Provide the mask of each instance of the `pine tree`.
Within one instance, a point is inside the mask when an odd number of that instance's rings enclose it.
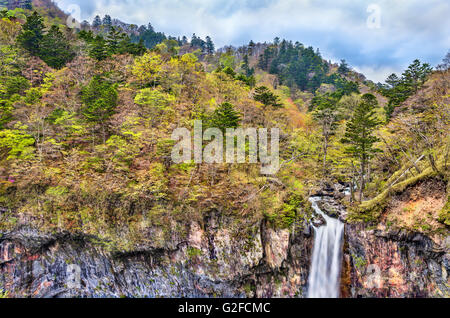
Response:
[[[391,88],[395,88],[400,82],[401,81],[399,77],[394,73],[393,73],[386,79],[386,83],[391,86],[389,87]]]
[[[314,112],[314,116],[320,124],[322,128],[323,144],[323,168],[324,174],[326,174],[327,166],[327,161],[328,151],[330,139],[335,130],[337,123],[339,119],[339,113],[337,105],[340,97],[335,94],[325,94],[327,95],[318,96],[315,100],[316,107]]]
[[[192,35],[191,42],[191,47],[197,46],[196,45],[198,42],[198,38],[195,33]]]
[[[276,46],[278,46],[280,43],[280,38],[279,37],[275,37],[274,40],[273,44]]]
[[[413,61],[413,62],[403,74],[403,82],[409,86],[411,90],[411,94],[416,93],[420,86],[424,84],[429,75],[433,71],[430,65],[426,63],[422,63],[417,59]]]
[[[208,35],[206,38],[206,50],[207,54],[211,55],[214,54],[215,48],[214,44],[212,40]]]
[[[50,66],[54,68],[60,69],[68,62],[72,60],[76,56],[70,45],[68,41],[56,25],[53,25],[48,32],[44,35],[40,45],[40,49],[39,56]]]
[[[103,138],[105,142],[106,128],[106,120],[113,114],[118,103],[118,99],[117,84],[113,84],[109,83],[96,74],[87,86],[83,87],[81,94],[81,98],[84,105],[82,109],[82,113],[87,121],[100,126],[103,133]]]
[[[340,64],[338,68],[338,73],[342,75],[346,75],[350,70],[350,68],[346,61],[346,60],[342,59]]]
[[[428,77],[431,73],[432,69],[430,65],[426,63],[422,64],[419,60],[415,60],[402,75],[401,79],[395,74],[391,74],[386,80],[387,85],[385,85],[381,90],[382,94],[388,98],[390,102],[385,106],[386,118],[389,121],[396,107],[400,106],[408,97],[416,93],[420,87],[424,84]]]
[[[255,89],[254,100],[261,102],[265,107],[271,106],[276,107],[282,107],[282,105],[279,100],[278,96],[277,96],[271,92],[268,88],[264,86],[260,86]]]
[[[136,56],[140,56],[144,54],[146,52],[146,48],[144,44],[143,39],[140,39],[138,43],[132,43],[128,37],[126,37],[123,41],[119,43],[119,53],[128,53]]]
[[[101,16],[96,15],[98,16],[95,16],[95,17],[92,24],[93,27],[96,28],[100,27],[102,25],[102,21],[100,17]]]
[[[99,76],[94,76],[93,78],[87,86],[83,88],[81,94],[82,100],[85,105],[83,109],[83,114],[88,121],[99,122],[103,122],[113,114],[118,101],[118,94],[116,85],[107,82]]]
[[[24,9],[31,10],[33,9],[32,0],[25,0],[24,2],[23,0],[22,8]]]
[[[112,25],[112,20],[110,16],[109,15],[105,15],[102,21],[103,26],[105,26],[108,30]]]
[[[205,51],[206,47],[206,42],[204,41],[199,37],[197,37],[195,33],[194,33],[191,40],[191,47],[199,48],[200,49],[203,51]]]
[[[214,112],[211,118],[210,126],[212,127],[221,129],[225,134],[226,128],[236,128],[239,126],[240,118],[240,113],[236,111],[231,103],[225,102],[220,105]]]
[[[117,54],[119,51],[119,45],[123,45],[126,44],[122,42],[126,41],[127,36],[123,33],[118,30],[114,27],[111,27],[106,39],[106,43],[108,47],[109,54]],[[123,53],[125,52],[120,52]]]
[[[38,56],[40,49],[40,43],[43,37],[43,33],[44,27],[43,18],[35,11],[32,15],[28,16],[25,24],[23,25],[21,35],[20,33],[17,39],[19,44],[33,55]]]
[[[99,61],[106,59],[109,55],[109,53],[105,39],[100,35],[97,35],[94,39],[90,45],[89,56]]]
[[[155,32],[153,28],[149,22],[149,29],[145,26],[141,26],[138,30],[139,31],[139,35],[131,35],[131,39],[130,39],[133,43],[137,43],[142,39],[145,46],[145,47],[150,49],[163,42],[166,38],[166,37],[163,33],[159,32]]]
[[[78,38],[83,40],[88,43],[90,43],[94,41],[94,34],[90,29],[89,31],[81,30],[78,34]]]
[[[376,97],[371,94],[365,94],[355,110],[351,119],[347,124],[345,136],[341,142],[351,145],[346,148],[346,152],[359,161],[360,165],[359,178],[360,176],[359,189],[359,202],[361,202],[363,197],[363,193],[365,186],[365,176],[370,160],[378,150],[373,145],[379,140],[373,133],[380,123],[376,118],[375,113],[375,109],[378,105]]]
[[[251,40],[248,45],[248,55],[252,56],[254,53],[254,52],[256,45],[253,41],[254,40]]]
[[[254,72],[254,69],[252,68],[250,68],[249,62],[249,58],[247,54],[243,56],[242,69],[244,71],[244,75],[247,77],[249,77],[253,76]]]

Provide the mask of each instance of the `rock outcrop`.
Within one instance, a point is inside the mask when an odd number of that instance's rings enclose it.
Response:
[[[448,275],[450,268],[450,236],[439,245],[420,233],[408,233],[404,231],[393,231],[389,232],[377,230],[369,230],[360,224],[358,225],[346,225],[346,242],[344,250],[344,262],[342,274],[342,295],[349,297],[450,297],[450,283]]]
[[[191,224],[188,239],[175,245],[170,244],[165,247],[151,248],[126,253],[110,252],[107,242],[100,242],[96,238],[63,234],[44,234],[32,229],[23,228],[0,236],[0,290],[7,290],[10,297],[246,297],[292,297],[301,296],[305,293],[311,250],[311,238],[304,234],[302,228],[297,231],[273,230],[264,223],[260,224],[252,237],[238,239],[226,228],[211,220],[206,229],[195,223]]]
[[[274,229],[264,221],[239,226],[253,229],[247,233],[240,233],[230,218],[222,216],[217,212],[210,212],[205,218],[203,224],[193,221],[186,227],[186,235],[180,235],[164,240],[164,236],[158,228],[147,229],[148,245],[132,251],[120,252],[112,250],[108,243],[97,238],[65,233],[47,234],[23,226],[11,232],[0,233],[0,290],[6,290],[11,297],[276,297],[305,297],[313,245],[313,230],[309,224],[294,224],[290,229]],[[361,224],[346,224],[341,283],[341,297],[449,297],[450,237],[437,242],[421,234],[403,231],[371,229]],[[327,214],[345,219],[346,211],[332,196],[325,196],[320,205]]]

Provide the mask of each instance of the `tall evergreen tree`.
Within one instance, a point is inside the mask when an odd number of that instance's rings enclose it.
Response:
[[[191,42],[191,47],[196,46],[194,45],[198,42],[198,38],[195,33],[192,35]]]
[[[255,89],[254,100],[261,102],[265,107],[269,106],[278,107],[282,107],[282,104],[281,104],[278,96],[271,92],[268,88],[264,86],[260,86]]]
[[[143,55],[146,51],[146,48],[144,44],[143,39],[140,39],[138,43],[132,43],[129,38],[129,37],[126,36],[121,42],[119,42],[118,52],[119,54],[123,54],[128,53],[137,56]]]
[[[317,97],[315,101],[316,107],[314,112],[314,116],[320,124],[322,128],[323,144],[323,168],[324,174],[326,174],[327,166],[327,161],[328,151],[330,139],[334,132],[339,118],[339,113],[337,105],[340,97],[335,94],[326,94]]]
[[[142,39],[145,46],[145,47],[151,49],[155,47],[157,45],[163,42],[166,38],[166,37],[163,33],[159,32],[155,32],[150,23],[148,28],[145,26],[141,26],[138,31],[139,31],[139,34],[137,35],[132,34],[130,40],[134,43],[139,43]]]
[[[371,159],[378,150],[373,145],[379,140],[373,133],[380,123],[376,118],[375,113],[375,109],[378,105],[376,97],[371,94],[365,94],[356,108],[351,119],[347,124],[345,136],[342,140],[342,142],[349,145],[346,150],[352,157],[359,161],[360,167],[359,176],[360,180],[359,185],[359,202],[361,202],[363,197],[363,193],[365,186],[365,177],[368,165]]]
[[[248,55],[252,56],[254,52],[256,45],[253,41],[254,40],[251,40],[248,45]]]
[[[32,0],[24,0],[22,6],[23,9],[31,10],[33,9]]]
[[[88,121],[99,122],[103,122],[113,114],[118,101],[117,85],[109,83],[99,76],[94,76],[93,78],[87,86],[83,88],[81,94],[82,100],[85,105],[83,109],[83,114]]]
[[[389,121],[396,107],[400,106],[408,97],[416,93],[418,90],[425,82],[432,71],[431,65],[424,63],[422,64],[419,60],[415,60],[404,72],[400,78],[395,74],[391,74],[386,80],[387,85],[386,85],[381,89],[381,93],[389,99],[389,103],[385,106],[386,118]]]
[[[111,16],[107,15],[105,15],[102,21],[103,27],[104,25],[107,29],[111,28],[112,24],[112,21]]]
[[[106,59],[109,55],[110,53],[107,47],[106,41],[105,40],[101,35],[97,35],[91,43],[90,42],[89,56],[99,61]]]
[[[294,88],[298,88],[302,90],[308,90],[314,93],[321,84],[327,82],[330,77],[328,76],[329,68],[328,64],[322,59],[319,52],[315,52],[312,47],[305,48],[302,44],[298,43],[294,44],[290,41],[283,40],[277,45],[270,45],[266,46],[262,54],[259,55],[258,66],[262,69],[272,74],[278,75],[281,84]]]
[[[101,26],[102,25],[102,21],[100,17],[101,16],[96,15],[93,21],[92,26],[95,28],[97,28]]]
[[[432,67],[426,63],[422,63],[417,59],[413,61],[413,62],[403,74],[403,82],[409,86],[411,90],[411,94],[416,93],[420,86],[424,84],[429,75],[432,71]]]
[[[91,43],[94,39],[94,34],[90,29],[89,31],[81,30],[78,34],[78,38],[83,40],[88,43]]]
[[[39,54],[43,61],[44,61],[50,66],[57,69],[61,68],[68,62],[72,60],[76,56],[70,45],[68,41],[56,25],[53,25],[47,33],[43,37],[40,46],[40,50]]]
[[[32,15],[28,16],[25,24],[23,25],[21,35],[20,33],[17,39],[19,44],[33,55],[38,56],[40,49],[40,43],[42,40],[44,27],[43,18],[35,11]]]
[[[393,73],[386,79],[386,83],[391,86],[389,87],[391,88],[395,88],[400,82],[401,81],[399,77],[394,73]]]
[[[119,52],[119,46],[124,41],[128,38],[125,34],[121,32],[117,29],[115,27],[111,27],[108,34],[106,39],[106,43],[108,47],[108,50],[110,54],[115,54]]]
[[[197,37],[195,33],[194,33],[191,40],[191,47],[199,48],[200,49],[203,51],[205,51],[206,47],[206,42],[204,41],[199,37]]]
[[[346,60],[342,59],[340,64],[338,68],[338,73],[342,75],[346,75],[350,70],[350,68],[346,61]]]
[[[244,71],[244,75],[248,77],[253,76],[254,72],[254,69],[252,68],[250,68],[249,62],[249,58],[247,54],[243,56],[242,69]]]
[[[211,118],[210,126],[212,127],[221,129],[225,134],[226,128],[236,128],[239,126],[240,118],[240,113],[236,111],[231,103],[225,102],[220,105],[214,112]]]
[[[215,49],[215,48],[214,44],[212,40],[208,35],[206,38],[206,50],[207,54],[212,55],[214,53]]]
[[[100,126],[103,136],[104,142],[106,138],[106,122],[110,116],[114,114],[118,101],[117,84],[113,84],[109,83],[99,76],[95,75],[87,86],[83,87],[81,94],[81,98],[84,104],[82,109],[82,113],[87,121]]]

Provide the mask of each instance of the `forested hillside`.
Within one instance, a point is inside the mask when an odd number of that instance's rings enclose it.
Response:
[[[179,53],[183,43],[167,39],[150,51],[113,27],[107,31],[85,30],[74,32],[35,11],[2,11],[1,29],[2,53],[1,119],[2,175],[2,225],[10,228],[30,217],[49,230],[61,229],[116,236],[124,229],[130,237],[139,237],[142,222],[159,222],[163,219],[191,219],[201,217],[200,211],[218,206],[237,217],[266,218],[278,226],[287,226],[307,216],[305,198],[315,189],[336,181],[354,184],[354,218],[367,218],[369,209],[372,222],[378,220],[373,206],[382,204],[379,196],[401,182],[433,175],[447,179],[448,135],[448,61],[437,71],[432,72],[430,66],[415,61],[400,79],[392,75],[385,86],[367,85],[343,60],[339,66],[324,61],[319,53],[300,44],[277,39],[256,51],[254,43],[236,50],[197,50],[194,46],[190,53]],[[174,164],[169,160],[171,131],[178,126],[191,127],[197,118],[211,123],[229,125],[230,112],[223,112],[222,107],[231,107],[235,127],[281,127],[283,136],[281,144],[282,168],[275,178],[261,176],[254,164],[236,165]],[[448,205],[433,216],[432,224],[415,224],[419,229],[440,230],[448,221]]]
[[[261,222],[273,229],[293,229],[308,223],[315,217],[308,199],[311,195],[328,191],[335,183],[349,188],[349,195],[337,194],[347,208],[346,222],[361,222],[373,228],[401,229],[425,234],[438,241],[447,236],[450,223],[449,185],[450,119],[450,55],[436,69],[416,59],[402,75],[391,75],[384,84],[375,84],[354,71],[343,59],[338,65],[324,60],[319,51],[298,42],[276,39],[270,43],[250,43],[239,48],[228,47],[216,50],[211,38],[175,38],[154,31],[151,25],[141,27],[120,23],[108,16],[76,29],[67,28],[61,18],[40,8],[36,11],[26,8],[0,11],[0,231],[5,232],[28,226],[47,233],[65,233],[89,235],[106,244],[109,250],[122,253],[135,251],[147,246],[157,247],[172,241],[181,241],[189,236],[189,227],[193,222],[207,226],[212,211],[227,219],[228,235],[245,241],[258,233]],[[195,120],[203,120],[204,127],[233,128],[239,127],[280,128],[280,171],[275,175],[260,174],[260,164],[218,164],[174,163],[171,159],[173,130],[181,126],[193,130]],[[408,203],[394,205],[405,191],[411,191],[429,181],[429,196],[417,192]],[[193,248],[189,257],[201,257]]]

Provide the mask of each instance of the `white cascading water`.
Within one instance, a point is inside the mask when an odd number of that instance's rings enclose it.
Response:
[[[321,211],[317,202],[323,198],[317,197],[312,197],[310,201],[315,212],[323,217],[326,221],[326,225],[314,227],[315,232],[315,236],[311,266],[309,275],[308,288],[308,298],[338,298],[340,293],[340,276],[342,257],[342,251],[344,231],[344,223],[337,219],[330,217]]]

